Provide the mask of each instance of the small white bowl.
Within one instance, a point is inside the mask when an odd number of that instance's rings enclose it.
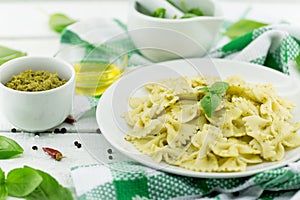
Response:
[[[128,24],[128,32],[135,45],[141,52],[144,56],[153,61],[158,62],[172,59],[183,58],[200,57],[204,56],[213,45],[220,31],[220,27],[223,21],[223,19],[219,5],[215,0],[193,0],[185,1],[191,6],[200,8],[208,16],[202,16],[184,19],[174,19],[156,18],[142,13],[138,11],[138,7],[139,3],[143,2],[147,3],[148,0],[132,0],[129,5]]]
[[[51,57],[23,57],[12,60],[5,63],[0,67],[0,105],[1,111],[10,123],[25,131],[33,132],[44,131],[54,127],[62,123],[71,112],[73,104],[73,99],[75,88],[75,71],[72,65],[60,59]],[[57,72],[59,77],[67,80],[67,82],[61,86],[50,90],[34,92],[28,92],[15,90],[5,86],[5,83],[11,80],[12,76],[29,69],[36,71],[41,70],[53,73]]]

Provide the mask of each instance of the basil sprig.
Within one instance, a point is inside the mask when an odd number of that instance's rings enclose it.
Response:
[[[73,198],[72,194],[69,189],[66,188],[61,185],[50,175],[40,170],[39,170],[26,166],[22,168],[17,168],[10,171],[5,179],[4,172],[0,169],[0,200],[5,200],[8,196],[25,198],[27,200],[55,200],[59,199],[68,200],[72,200]]]
[[[217,108],[221,102],[223,96],[226,92],[229,86],[229,84],[225,82],[216,82],[210,87],[206,87],[200,88],[198,89],[206,92],[205,96],[201,99],[201,105],[205,113],[208,117],[211,117],[213,113]]]
[[[11,158],[23,153],[24,150],[23,149],[20,145],[13,140],[4,136],[0,136],[0,159],[6,159]]]

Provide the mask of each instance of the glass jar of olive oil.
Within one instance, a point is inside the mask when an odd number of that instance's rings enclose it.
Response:
[[[123,59],[115,63],[111,63],[103,61],[84,61],[76,63],[73,63],[76,73],[76,94],[82,94],[92,96],[98,96],[102,94],[110,85],[123,75],[125,66],[127,62],[127,56],[125,56],[118,59]]]
[[[88,53],[85,46],[79,46],[63,49],[56,54],[55,56],[63,59],[69,62],[73,65],[76,72],[76,93],[91,96],[99,96],[113,83],[119,78],[123,75],[127,67],[128,57],[127,53],[120,53],[120,56],[116,53],[110,54],[102,50],[101,47],[96,47],[88,49]]]

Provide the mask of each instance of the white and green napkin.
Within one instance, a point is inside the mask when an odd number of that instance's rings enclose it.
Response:
[[[291,71],[294,71],[293,66],[295,57],[300,53],[300,48],[299,44],[300,38],[300,27],[294,27],[290,25],[284,24],[278,24],[264,27],[254,30],[240,37],[235,39],[221,47],[209,53],[209,56],[219,58],[232,59],[263,65],[287,74],[290,74]]]
[[[153,170],[133,162],[116,162],[105,165],[98,164],[86,166],[79,166],[72,168],[72,175],[77,193],[79,199],[85,200],[100,199],[209,199],[219,199],[223,200],[230,199],[265,199],[300,199],[300,195],[298,191],[300,188],[300,163],[291,163],[289,166],[260,173],[251,177],[230,179],[201,179],[178,176],[157,171],[153,172]],[[233,59],[262,65],[262,67],[269,67],[286,74],[294,75],[298,73],[294,61],[295,57],[299,54],[300,29],[289,25],[273,25],[260,28],[246,34],[220,47],[216,48],[207,54],[207,57],[214,58]],[[134,46],[126,31],[126,25],[117,20],[111,20],[95,19],[90,21],[77,23],[68,27],[63,33],[61,38],[62,48],[68,48],[78,46],[82,49],[83,55],[88,55],[92,50],[96,50],[107,56],[117,56],[121,53],[127,52],[129,56],[129,66],[136,66],[149,63]],[[91,109],[87,107],[80,112]],[[81,106],[79,101],[76,107]],[[93,103],[91,108],[97,104]]]
[[[300,198],[300,192],[298,191],[300,187],[300,162],[296,163],[292,163],[288,166],[259,173],[253,176],[240,178],[214,179],[194,178],[181,176],[157,171],[134,162],[127,162],[123,161],[110,163],[106,165],[99,164],[73,167],[71,173],[78,197],[78,200],[98,200],[102,199],[117,200],[145,200],[168,199],[202,199],[229,200],[233,199],[246,200],[253,200],[258,199],[262,200],[291,199],[295,200]]]

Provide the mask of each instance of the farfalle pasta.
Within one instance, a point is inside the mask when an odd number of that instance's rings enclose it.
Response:
[[[129,103],[131,110],[124,114],[124,118],[132,129],[125,139],[133,144],[141,153],[151,156],[153,160],[160,162],[164,161],[169,164],[195,171],[204,172],[231,172],[244,171],[247,166],[268,161],[279,161],[283,159],[287,150],[300,146],[300,137],[297,132],[300,127],[300,122],[292,122],[292,116],[291,111],[296,105],[279,96],[271,84],[248,84],[242,78],[237,76],[230,77],[225,81],[230,84],[221,103],[210,118],[206,115],[200,103],[206,92],[198,89],[212,85],[201,76],[193,78],[182,77],[175,79],[168,79],[149,84],[144,87],[149,91],[148,96],[130,98]]]

